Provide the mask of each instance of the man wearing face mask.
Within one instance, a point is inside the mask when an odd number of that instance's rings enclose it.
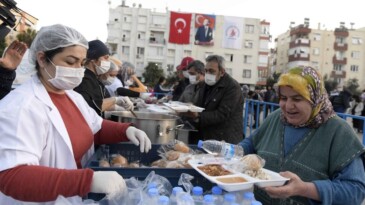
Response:
[[[180,64],[177,68],[177,75],[179,79],[178,84],[174,87],[172,100],[174,101],[178,101],[184,90],[187,85],[189,85],[189,75],[187,69],[188,66],[190,62],[194,61],[194,59],[190,57],[186,57],[184,58],[183,58]]]
[[[224,58],[218,55],[211,55],[206,58],[205,73],[205,83],[198,94],[197,101],[193,104],[206,109],[200,113],[192,112],[188,114],[198,123],[198,136],[201,140],[214,139],[219,141],[223,140],[229,143],[239,143],[243,138],[243,98],[239,83],[226,73],[225,72]]]
[[[187,68],[189,76],[189,85],[185,87],[184,91],[180,97],[179,100],[180,102],[189,103],[193,103],[197,101],[197,98],[200,88],[202,88],[205,82],[204,81],[204,77],[205,73],[204,66],[203,62],[202,62],[198,60],[193,60],[187,67]]]
[[[110,96],[105,88],[105,86],[101,81],[100,77],[106,74],[110,69],[111,62],[109,60],[109,51],[105,44],[99,40],[94,40],[89,42],[89,48],[87,52],[87,59],[85,63],[85,74],[80,85],[74,89],[74,90],[82,95],[89,105],[91,107],[101,116],[103,116],[104,111],[118,110],[119,106],[123,107],[126,110],[133,110],[133,104],[128,97],[110,97]]]

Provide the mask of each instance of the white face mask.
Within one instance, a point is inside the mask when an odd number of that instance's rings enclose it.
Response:
[[[105,85],[109,85],[113,84],[114,80],[115,82],[115,77],[108,76],[107,79],[101,79],[101,82]]]
[[[189,80],[190,84],[197,84],[198,83],[197,79],[197,75],[189,75]]]
[[[215,85],[217,81],[216,79],[216,75],[206,73],[205,76],[205,83],[210,86],[211,86]]]
[[[55,87],[58,89],[63,90],[69,90],[73,89],[79,85],[82,81],[84,74],[85,68],[82,67],[78,68],[67,67],[61,66],[57,66],[51,61],[50,61],[55,67],[55,77],[53,78],[48,72],[46,68],[45,69],[46,72],[50,78],[48,81]]]
[[[109,71],[111,63],[110,61],[101,60],[101,65],[99,66],[95,64],[96,68],[96,72],[98,76],[99,75],[104,74]]]
[[[189,78],[189,74],[188,71],[183,71],[183,75],[185,78]]]

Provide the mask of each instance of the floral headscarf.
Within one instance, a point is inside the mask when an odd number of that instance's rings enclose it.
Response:
[[[287,73],[281,75],[277,84],[278,88],[281,86],[289,86],[311,103],[312,107],[312,112],[309,119],[306,123],[293,127],[301,127],[318,128],[322,124],[332,117],[336,115],[330,102],[321,77],[319,73],[315,69],[311,67],[295,67]],[[283,114],[281,114],[281,119],[285,124],[289,124]],[[280,89],[277,90],[280,92]]]

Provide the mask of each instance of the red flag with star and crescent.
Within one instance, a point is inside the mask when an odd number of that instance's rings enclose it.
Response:
[[[190,44],[190,29],[192,14],[173,12],[171,10],[170,15],[170,28],[169,39],[169,43],[182,44]]]

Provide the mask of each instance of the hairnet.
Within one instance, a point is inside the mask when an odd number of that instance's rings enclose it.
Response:
[[[54,49],[67,47],[75,45],[79,45],[84,47],[88,50],[88,42],[84,36],[81,33],[74,29],[60,24],[54,24],[56,25],[46,26],[41,28],[38,32],[29,49],[29,63],[36,65],[36,53],[40,51],[49,51]]]

